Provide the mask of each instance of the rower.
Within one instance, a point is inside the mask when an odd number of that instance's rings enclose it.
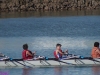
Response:
[[[92,58],[100,58],[100,51],[99,46],[99,42],[96,42],[95,41],[94,46],[91,53]]]
[[[54,55],[56,59],[61,59],[62,57],[65,53],[65,52],[62,52],[61,47],[62,45],[61,44],[57,44],[56,46],[56,50],[54,51]],[[69,52],[67,51],[66,51],[67,54]]]
[[[23,60],[33,59],[34,57],[35,52],[33,53],[29,50],[28,49],[28,45],[26,44],[24,44],[23,47],[24,50],[22,52],[22,56]]]

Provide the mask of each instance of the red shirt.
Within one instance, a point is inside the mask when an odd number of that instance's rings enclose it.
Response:
[[[23,50],[22,54],[22,58],[23,60],[32,59],[33,57],[34,56],[26,55],[26,53],[27,51],[31,52],[29,50]]]
[[[57,55],[56,53],[56,49],[54,52],[54,55],[56,59],[61,58],[62,58],[62,54],[58,53]],[[63,51],[61,50],[60,50],[61,52]]]

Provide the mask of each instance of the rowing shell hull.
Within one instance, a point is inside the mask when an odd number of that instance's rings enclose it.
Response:
[[[55,60],[28,60],[24,61],[20,60],[11,60],[13,61],[8,60],[4,61],[0,61],[0,67],[24,67],[28,66],[33,67],[43,67],[56,66],[100,66],[100,59],[94,59],[96,60],[88,59],[67,59],[65,60],[59,60],[61,61]]]

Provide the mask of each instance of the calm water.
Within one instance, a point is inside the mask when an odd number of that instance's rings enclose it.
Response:
[[[43,15],[38,17],[30,16],[24,16],[26,15],[21,16],[17,16],[17,18],[13,18],[16,16],[7,16],[10,14],[8,13],[6,17],[2,15],[4,17],[0,18],[0,51],[10,57],[15,58],[21,58],[22,46],[25,43],[29,44],[29,49],[33,51],[36,51],[37,55],[42,55],[48,57],[53,57],[53,51],[55,50],[55,46],[57,43],[61,43],[62,45],[62,49],[64,50],[68,49],[70,53],[85,56],[90,56],[91,49],[95,41],[100,41],[100,15],[98,14],[82,15],[66,16],[69,14],[62,16],[54,16],[52,17],[47,15],[43,17]],[[9,74],[10,75],[81,75],[100,75],[100,67],[51,67],[47,68],[35,68],[31,69],[15,68],[8,68],[0,69],[0,73],[3,72],[5,72]],[[13,13],[12,15],[14,15]]]

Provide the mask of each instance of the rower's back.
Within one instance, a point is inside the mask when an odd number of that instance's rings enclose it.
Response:
[[[29,49],[28,51],[28,46],[29,45],[25,44],[23,46],[24,51],[23,49],[22,54],[22,59],[25,60],[32,59],[33,57],[32,53]],[[28,55],[27,53],[28,52],[32,55]]]
[[[100,53],[99,46],[99,42],[95,42],[94,45],[93,49],[92,47],[91,57],[94,58],[100,58]]]

